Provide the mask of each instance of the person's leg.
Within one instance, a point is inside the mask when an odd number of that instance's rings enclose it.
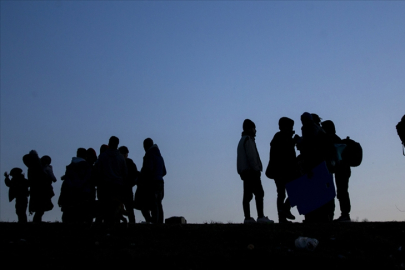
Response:
[[[286,213],[285,213],[287,209],[286,209],[288,206],[288,211],[290,211],[290,208],[289,201],[288,199],[285,203],[286,194],[285,189],[285,183],[283,180],[279,179],[275,179],[275,182],[277,190],[277,208],[279,220],[280,223],[284,223],[287,222]]]
[[[158,211],[159,213],[158,220],[158,224],[163,224],[164,222],[164,213],[162,203],[162,201],[164,197],[164,190],[162,187],[162,189],[159,193]]]
[[[128,201],[129,200],[125,201],[125,204],[124,202],[126,213],[127,211],[128,219],[129,223],[135,224],[135,216],[133,207],[133,203],[132,200]]]
[[[257,212],[258,218],[260,218],[264,217],[263,203],[264,197],[264,192],[260,178],[258,179],[256,179],[252,180],[253,186],[253,194],[255,195],[255,199]]]
[[[291,207],[289,198],[287,198],[284,203],[284,209],[289,212],[291,211]]]
[[[351,175],[351,171],[349,166],[340,166],[338,170],[336,171],[335,175],[335,179],[337,191],[337,198],[338,198],[341,211],[341,216],[345,216],[349,217],[349,216],[351,209],[350,199],[348,189],[349,183],[349,179]]]
[[[21,198],[16,198],[16,203],[15,207],[16,209],[16,213],[18,217],[18,222],[21,223],[26,223],[27,221],[27,217],[26,213],[28,202],[27,198],[25,197]]]
[[[151,210],[152,216],[152,223],[157,224],[163,224],[163,209],[162,205],[163,193],[163,189],[160,189],[160,188],[156,190],[154,196],[154,203],[152,211]]]
[[[151,222],[152,220],[151,213],[150,215],[150,210],[144,209],[142,209],[141,212],[144,218],[145,218],[145,222]]]
[[[284,210],[284,202],[286,197],[285,190],[285,185],[283,181],[278,179],[275,179],[275,182],[277,190],[277,202],[276,200],[277,205],[277,209],[279,216],[279,218],[282,214]]]
[[[243,201],[242,201],[245,220],[251,218],[250,213],[250,201],[252,200],[253,196],[253,194],[251,186],[251,182],[248,180],[243,180]]]
[[[44,213],[44,211],[36,211],[33,218],[33,222],[39,223],[42,222],[42,217]]]

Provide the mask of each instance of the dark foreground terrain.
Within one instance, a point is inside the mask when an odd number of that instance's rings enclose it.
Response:
[[[355,222],[342,224],[272,224],[268,225],[218,224],[156,225],[137,224],[128,227],[121,225],[110,229],[105,226],[69,225],[58,223],[27,224],[7,223],[0,223],[0,251],[1,265],[16,269],[117,269],[121,268],[130,269],[140,268],[155,269],[303,269],[308,267],[319,269],[362,269],[405,268],[405,223],[401,222],[376,223],[372,222]],[[319,239],[319,244],[313,252],[296,249],[294,242],[299,235]]]

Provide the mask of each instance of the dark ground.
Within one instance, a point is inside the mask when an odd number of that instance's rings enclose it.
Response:
[[[0,223],[0,255],[2,266],[12,264],[14,269],[57,269],[99,269],[117,269],[121,267],[157,269],[223,269],[250,269],[304,269],[308,267],[320,269],[362,269],[405,268],[405,222],[353,222],[337,224],[255,224],[251,225],[235,224],[198,224],[176,225],[156,225],[136,224],[127,228],[124,224],[109,229],[105,226],[71,225],[59,223],[26,224],[10,223]],[[294,242],[299,235],[319,239],[319,244],[313,252],[296,249]]]

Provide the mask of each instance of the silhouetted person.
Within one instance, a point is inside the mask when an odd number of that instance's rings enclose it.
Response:
[[[325,157],[323,143],[323,139],[324,135],[326,135],[322,128],[313,120],[313,116],[306,112],[301,115],[302,129],[302,137],[298,143],[297,147],[300,151],[300,158],[302,162],[302,168],[305,173],[309,172],[323,161],[325,161]]]
[[[311,113],[311,117],[312,117],[314,123],[319,127],[321,127],[321,120],[323,120],[319,117],[320,116],[314,113]]]
[[[9,187],[9,194],[8,194],[10,202],[15,199],[15,205],[16,213],[18,217],[18,223],[27,223],[27,217],[26,213],[28,202],[29,190],[29,186],[28,181],[23,174],[21,168],[13,168],[10,172],[12,179],[10,180],[7,172],[4,173],[6,186]]]
[[[61,191],[58,203],[63,213],[62,217],[62,221],[66,223],[77,222],[84,222],[89,221],[88,214],[89,210],[89,206],[91,203],[91,195],[92,191],[91,186],[91,180],[92,166],[86,161],[87,153],[86,148],[78,148],[76,157],[73,157],[71,163],[66,168],[65,174],[62,178],[63,182],[61,187]]]
[[[42,222],[42,217],[45,211],[49,211],[53,209],[53,205],[51,199],[54,195],[52,184],[52,180],[44,171],[37,153],[35,150],[33,150],[23,157],[23,162],[28,168],[28,180],[30,188],[30,192],[29,209],[30,214],[35,213],[33,218],[33,222]]]
[[[124,186],[124,182],[127,175],[127,168],[125,159],[118,150],[119,140],[117,137],[113,136],[109,139],[108,149],[99,156],[96,167],[98,172],[97,173],[100,182],[98,186],[98,192],[98,197],[102,204],[105,212],[105,221],[109,223],[118,222],[120,215],[120,208],[123,202]]]
[[[288,223],[287,219],[296,219],[290,212],[291,206],[288,198],[286,200],[286,184],[300,176],[295,150],[295,142],[292,137],[295,133],[293,129],[294,123],[292,119],[283,116],[279,121],[279,127],[280,131],[275,134],[270,144],[270,157],[269,164],[266,171],[266,176],[274,180],[277,188],[277,207],[279,219],[279,223]]]
[[[51,182],[56,182],[57,180],[53,172],[53,169],[51,163],[51,157],[50,157],[46,155],[42,157],[41,158],[41,164],[45,173],[49,179],[50,178],[53,181]]]
[[[340,222],[351,221],[350,216],[351,207],[349,194],[348,190],[349,184],[349,179],[351,175],[351,169],[349,164],[344,160],[340,160],[335,167],[335,180],[337,192],[337,197],[339,201],[341,211],[341,215],[338,219],[334,220]],[[322,126],[326,133],[331,139],[334,144],[341,144],[343,143],[340,137],[336,135],[335,125],[332,121],[329,120],[322,122]]]
[[[124,157],[126,162],[128,174],[127,175],[124,182],[124,191],[123,198],[125,207],[128,217],[129,223],[135,223],[135,217],[133,207],[133,198],[134,196],[132,188],[136,185],[139,174],[140,174],[135,163],[134,163],[132,159],[128,158],[129,149],[125,146],[122,146],[118,148],[120,152]]]
[[[300,154],[298,158],[302,173],[307,173],[310,178],[313,176],[312,170],[324,161],[330,170],[331,166],[331,156],[333,156],[334,147],[325,132],[320,125],[321,118],[318,115],[305,112],[305,113],[301,115],[302,127],[302,139],[297,136],[298,142],[297,147],[300,151]],[[317,209],[305,215],[305,222],[329,222],[333,220],[334,200],[331,201]]]
[[[245,119],[243,123],[243,128],[242,137],[239,142],[237,149],[237,171],[243,181],[243,209],[245,218],[243,223],[256,223],[255,219],[250,216],[250,202],[255,195],[257,213],[258,215],[257,222],[264,223],[272,223],[273,221],[264,216],[263,207],[264,192],[260,178],[262,169],[262,164],[257,150],[255,141],[256,131],[256,126],[251,120]]]
[[[104,144],[100,146],[100,155],[106,151],[107,151],[109,147],[107,146],[109,145]]]
[[[135,208],[140,209],[147,223],[163,224],[164,216],[162,201],[164,197],[164,182],[163,178],[166,174],[165,164],[157,145],[153,143],[153,139],[146,138],[143,143],[145,154],[143,158],[143,164],[140,177],[138,181],[138,186],[135,198]]]

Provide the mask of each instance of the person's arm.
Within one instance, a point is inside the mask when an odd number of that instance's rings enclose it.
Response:
[[[52,181],[52,182],[56,182],[57,180],[53,172],[53,169],[51,165],[48,165],[47,172]]]
[[[7,187],[10,187],[11,185],[11,180],[9,179],[9,175],[6,171],[4,174],[5,178],[5,183]]]
[[[254,141],[250,139],[247,139],[245,143],[245,149],[247,160],[249,165],[252,170],[260,172],[262,170],[261,165],[261,163],[259,155],[257,151],[256,146]]]

